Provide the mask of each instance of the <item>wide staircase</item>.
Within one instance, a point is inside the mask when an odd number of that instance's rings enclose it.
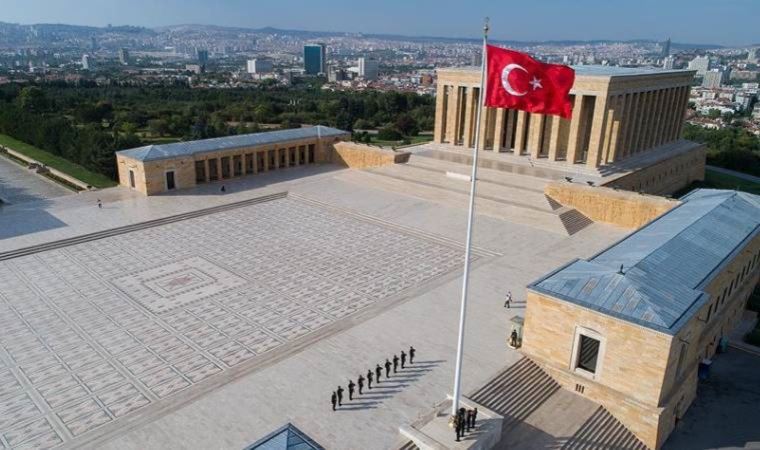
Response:
[[[563,450],[611,449],[630,450],[648,450],[647,446],[643,444],[640,440],[619,421],[608,412],[602,405],[597,410],[572,437],[567,440],[561,448]]]
[[[575,209],[564,206],[544,195],[544,187],[548,180],[534,176],[496,169],[484,169],[478,172],[477,203],[477,213],[533,228],[537,228],[561,235],[573,235],[594,222]],[[471,168],[465,164],[468,160],[457,161],[432,157],[424,153],[411,155],[407,163],[345,173],[338,177],[344,181],[422,199],[447,206],[465,209],[468,205],[470,186],[467,181]]]

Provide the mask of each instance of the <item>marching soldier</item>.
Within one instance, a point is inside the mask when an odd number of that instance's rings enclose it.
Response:
[[[353,380],[349,380],[348,386],[349,400],[349,401],[353,400],[353,396],[355,387],[355,382],[354,384]]]
[[[360,375],[357,380],[358,390],[359,395],[362,395],[363,391],[364,383],[364,377],[361,375]]]
[[[393,360],[393,373],[396,374],[397,372],[398,367],[399,363],[399,359],[398,355],[395,355],[395,353],[392,362]]]

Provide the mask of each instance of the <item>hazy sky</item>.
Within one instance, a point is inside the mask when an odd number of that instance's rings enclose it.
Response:
[[[663,39],[669,36],[676,42],[740,45],[760,42],[760,0],[436,0],[87,0],[0,0],[0,21],[22,23],[62,23],[103,26],[109,23],[149,26],[196,23],[251,27],[274,27],[320,31],[340,31],[459,37],[478,37],[483,16],[491,16],[493,36],[500,39],[529,40],[573,39]]]

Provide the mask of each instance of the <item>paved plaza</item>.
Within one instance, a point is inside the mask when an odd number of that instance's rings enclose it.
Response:
[[[121,188],[62,199],[34,210],[11,208],[0,224],[49,214],[62,224],[57,228],[9,237],[0,243],[7,250],[93,232],[287,191],[286,197],[174,221],[0,261],[0,448],[87,446],[118,449],[175,448],[242,448],[290,422],[327,448],[391,448],[399,442],[398,427],[425,413],[451,389],[466,214],[458,204],[450,206],[379,188],[370,173],[305,168],[227,184],[229,194],[219,197],[213,187],[147,199],[124,194]],[[578,256],[589,255],[625,234],[624,230],[596,224],[573,235],[538,233],[521,224],[482,215],[477,220],[467,348],[463,380],[465,392],[475,389],[521,356],[504,345],[506,324],[513,314],[522,314],[522,287],[558,264]],[[410,345],[419,348],[417,365],[333,414],[329,406],[329,392]],[[503,294],[509,288],[516,294],[515,309],[503,309]],[[102,211],[93,205],[94,194],[106,200]]]
[[[0,155],[0,200],[6,203],[13,204],[44,200],[74,193],[74,191],[68,189],[40,175],[38,175],[5,157]]]

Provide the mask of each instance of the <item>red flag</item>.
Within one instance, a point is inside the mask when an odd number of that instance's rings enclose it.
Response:
[[[487,81],[485,106],[522,110],[527,112],[561,116],[570,119],[572,112],[572,103],[569,97],[569,92],[573,85],[575,77],[575,71],[568,66],[538,62],[526,54],[493,46],[487,44]]]

